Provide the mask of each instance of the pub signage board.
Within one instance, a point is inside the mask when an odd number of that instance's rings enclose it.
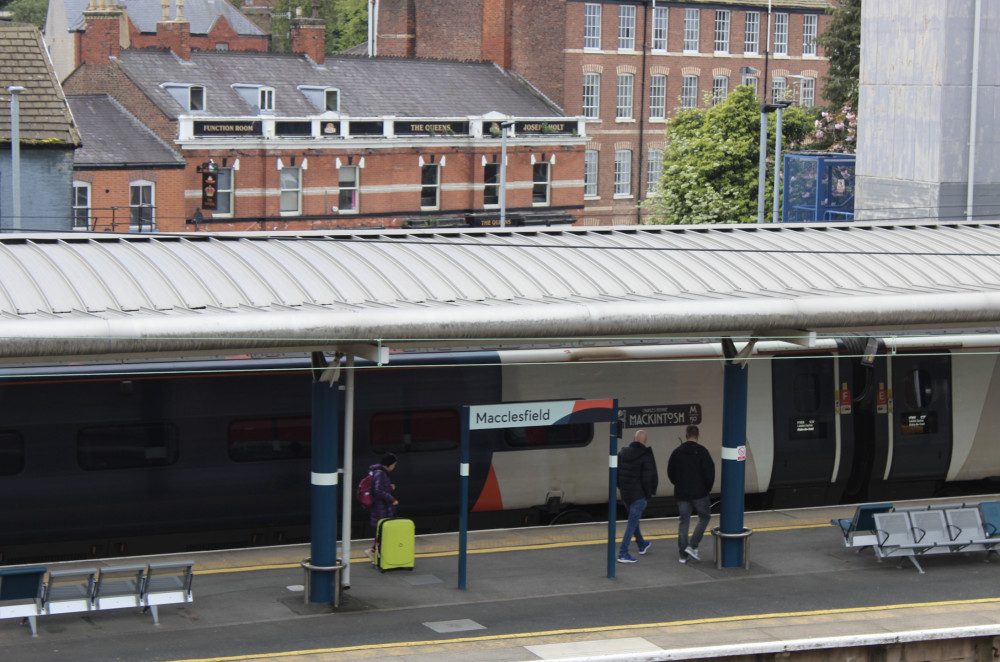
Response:
[[[469,122],[465,121],[395,121],[393,124],[395,135],[469,135]]]
[[[197,136],[224,136],[231,137],[254,136],[262,136],[262,125],[261,121],[235,121],[231,120],[211,121],[194,121],[194,134]]]

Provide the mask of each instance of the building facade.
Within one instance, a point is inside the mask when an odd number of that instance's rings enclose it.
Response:
[[[642,222],[642,202],[654,193],[661,174],[666,122],[680,108],[711,106],[741,84],[753,85],[768,101],[788,99],[806,106],[823,104],[821,81],[829,66],[816,40],[829,20],[827,0],[625,0],[481,0],[469,3],[446,0],[403,0],[378,3],[376,53],[405,57],[451,57],[489,60],[523,77],[562,108],[566,115],[585,118],[590,138],[585,155],[585,224],[603,225]]]

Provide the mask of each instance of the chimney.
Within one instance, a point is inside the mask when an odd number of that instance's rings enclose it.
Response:
[[[493,62],[505,70],[509,70],[511,66],[511,9],[509,0],[485,0],[483,4],[483,13],[481,55],[482,59]]]
[[[160,46],[169,49],[182,60],[189,60],[191,51],[190,38],[190,25],[183,15],[184,0],[176,0],[177,15],[174,20],[169,20],[169,0],[161,0],[162,15],[160,21],[156,23],[157,33],[157,40]]]
[[[306,55],[318,65],[323,65],[325,57],[325,22],[318,15],[319,2],[313,1],[312,17],[304,19],[301,15],[301,8],[296,8],[296,16],[290,23],[291,46],[293,53]]]
[[[376,44],[375,53],[380,56],[391,56],[411,58],[416,56],[415,36],[416,32],[416,17],[415,0],[380,0],[369,4],[369,11],[377,14],[373,28],[375,33],[374,37]]]
[[[107,6],[107,0],[90,0],[88,7],[82,12],[85,23],[85,31],[81,37],[78,64],[83,65],[107,65],[110,57],[118,57],[120,53],[121,27],[123,12],[121,8],[115,5]]]

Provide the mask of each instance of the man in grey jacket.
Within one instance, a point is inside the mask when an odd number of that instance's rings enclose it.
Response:
[[[617,473],[618,487],[624,504],[628,511],[628,520],[617,560],[621,563],[634,563],[638,560],[629,554],[628,549],[634,535],[640,556],[646,554],[651,543],[643,538],[638,524],[647,504],[647,499],[654,495],[658,486],[658,475],[655,460],[652,451],[647,445],[647,433],[643,430],[638,430],[634,436],[634,441],[618,452],[618,469]]]

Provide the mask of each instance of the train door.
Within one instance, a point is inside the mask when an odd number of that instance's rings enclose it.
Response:
[[[774,508],[828,504],[838,451],[839,425],[837,419],[837,378],[835,360],[829,355],[795,357],[777,357],[772,362],[772,389],[774,413],[774,455],[770,489]]]
[[[890,358],[893,407],[891,417],[889,462],[883,477],[890,485],[886,486],[893,498],[932,494],[935,482],[945,480],[951,457],[952,443],[951,361],[950,355],[916,355],[898,354]]]

